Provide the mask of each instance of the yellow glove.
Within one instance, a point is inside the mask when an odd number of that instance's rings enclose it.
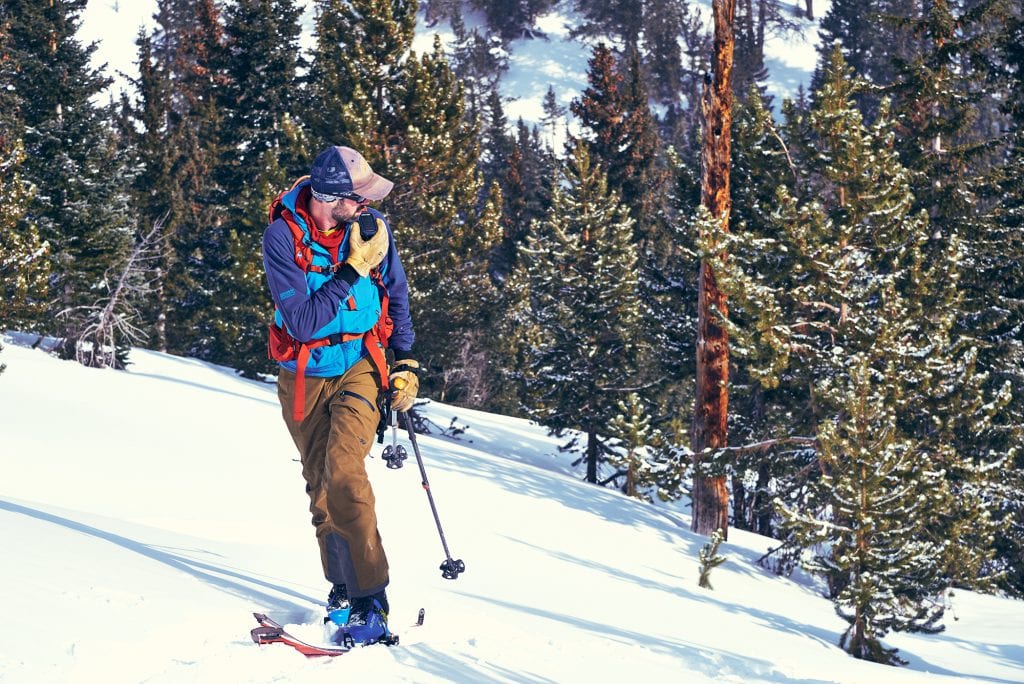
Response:
[[[405,359],[396,363],[389,376],[389,381],[392,391],[391,406],[394,411],[404,412],[412,407],[417,395],[419,384],[417,373],[420,366],[415,360]]]
[[[383,260],[389,247],[389,241],[388,232],[384,223],[381,219],[377,218],[377,231],[369,240],[363,241],[357,222],[353,224],[349,232],[348,243],[348,252],[345,262],[350,265],[362,276],[367,276],[373,268],[377,267]]]

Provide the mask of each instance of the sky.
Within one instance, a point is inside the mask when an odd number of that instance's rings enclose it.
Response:
[[[894,635],[886,641],[911,663],[898,669],[855,660],[836,646],[844,625],[816,582],[800,575],[778,578],[756,564],[773,542],[736,529],[718,551],[728,559],[711,573],[712,590],[698,588],[699,551],[707,540],[690,532],[685,502],[653,506],[583,482],[545,430],[527,421],[427,402],[420,407],[433,431],[418,440],[449,548],[467,567],[458,580],[445,580],[437,568],[445,557],[406,435],[396,436],[411,456],[403,470],[386,469],[377,443],[366,461],[391,570],[391,624],[402,645],[364,647],[334,660],[308,659],[283,645],[256,646],[249,637],[254,612],[266,612],[301,637],[322,643],[322,607],[330,586],[323,580],[300,469],[272,385],[241,379],[227,368],[135,348],[128,372],[89,369],[30,348],[31,336],[2,338],[0,393],[0,599],[7,617],[0,626],[0,683],[327,682],[712,682],[859,683],[1024,682],[1024,602],[956,591],[942,635]],[[421,607],[427,615],[423,627],[411,627]]]

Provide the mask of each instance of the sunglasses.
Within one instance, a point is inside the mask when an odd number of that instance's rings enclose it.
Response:
[[[319,201],[326,203],[330,203],[342,199],[348,199],[362,205],[369,204],[371,200],[358,194],[349,192],[338,195],[333,195],[317,192],[311,188],[312,196]]]

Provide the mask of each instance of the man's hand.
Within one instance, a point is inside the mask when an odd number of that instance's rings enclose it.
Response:
[[[354,223],[349,231],[348,244],[348,253],[344,263],[351,265],[361,276],[366,276],[383,261],[389,247],[389,238],[387,228],[381,219],[377,218],[378,229],[374,236],[365,242],[361,236],[358,224]]]
[[[413,406],[417,395],[419,384],[417,373],[419,366],[418,362],[410,359],[404,359],[396,363],[389,376],[389,384],[393,391],[391,402],[392,409],[401,412],[405,412]]]

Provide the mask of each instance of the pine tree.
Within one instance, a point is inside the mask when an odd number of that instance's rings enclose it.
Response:
[[[725,539],[723,531],[720,529],[712,533],[710,541],[703,546],[699,554],[700,568],[700,573],[698,581],[699,587],[711,590],[714,590],[710,580],[710,574],[713,569],[723,564],[728,558],[717,554],[718,548]]]
[[[477,28],[467,29],[460,13],[456,13],[451,20],[452,29],[456,40],[450,45],[451,68],[463,85],[467,107],[467,112],[471,119],[477,116],[485,119],[494,114],[491,108],[492,94],[498,92],[498,84],[504,72],[508,71],[508,55],[500,37],[495,35],[483,36]]]
[[[684,74],[683,54],[680,41],[692,19],[691,11],[686,0],[647,0],[643,11],[644,38],[641,55],[645,72],[648,77],[647,86],[655,100],[661,104],[678,106],[683,88]]]
[[[638,240],[650,239],[656,231],[652,224],[657,207],[656,199],[662,195],[663,174],[656,171],[658,142],[639,68],[639,55],[634,49],[629,54],[626,68],[620,70],[610,49],[604,43],[597,45],[589,62],[588,85],[581,98],[571,103],[571,110],[579,119],[594,160],[608,176],[609,187],[617,193],[630,211],[636,225]]]
[[[499,89],[495,87],[488,96],[485,108],[486,117],[483,121],[481,136],[482,153],[479,165],[485,182],[489,184],[493,181],[497,181],[504,191],[503,179],[508,168],[514,147],[514,141],[510,133],[508,121],[503,108]]]
[[[35,189],[18,229],[26,236],[36,227],[42,240],[50,245],[51,264],[50,293],[39,293],[53,303],[45,332],[63,337],[63,355],[74,356],[84,322],[83,308],[93,303],[94,291],[101,286],[106,272],[126,247],[130,232],[127,205],[119,183],[124,174],[107,123],[111,113],[93,104],[93,98],[109,84],[88,62],[95,46],[82,46],[75,37],[85,0],[43,4],[21,0],[8,0],[3,7],[7,33],[6,70],[18,100],[17,124],[23,128],[24,159],[20,168],[21,179]]]
[[[789,438],[813,429],[815,462],[802,486],[806,497],[791,489],[777,500],[790,543],[806,548],[827,540],[829,552],[817,555],[811,567],[826,576],[839,613],[851,623],[842,643],[855,656],[898,663],[895,654],[879,644],[887,630],[933,630],[941,614],[940,593],[956,582],[972,583],[990,556],[994,530],[983,493],[990,488],[984,472],[972,467],[971,455],[956,449],[944,427],[965,406],[975,406],[972,421],[980,426],[995,408],[972,373],[971,358],[952,336],[963,256],[955,241],[942,250],[930,250],[931,229],[926,213],[914,211],[909,172],[898,162],[886,103],[882,102],[877,122],[868,127],[853,102],[856,90],[866,85],[854,77],[837,48],[820,72],[825,75],[809,119],[810,147],[797,153],[810,172],[797,194],[785,186],[778,187],[774,211],[760,211],[763,228],[731,236],[727,244],[733,259],[721,278],[733,304],[733,322],[745,317],[745,330],[733,328],[738,349],[760,346],[761,352],[745,354],[751,377],[789,404]],[[792,402],[802,387],[805,395],[799,405]],[[978,507],[969,518],[965,500]]]
[[[956,497],[945,524],[981,534],[970,546],[983,546],[991,533],[990,524],[975,524],[976,511],[993,508],[985,499],[1007,499],[1005,492],[986,491],[993,485],[983,473],[997,463],[1012,461],[1013,441],[1004,438],[1015,433],[1020,444],[1019,411],[1014,416],[1012,393],[1020,356],[1006,355],[1005,332],[989,327],[1005,317],[1016,279],[1004,269],[1020,258],[1013,232],[998,224],[998,213],[985,210],[993,203],[999,170],[993,168],[994,151],[1001,147],[999,136],[991,131],[1006,126],[993,118],[992,88],[996,83],[996,42],[1005,31],[1008,19],[1006,3],[938,0],[928,3],[919,17],[906,23],[919,39],[918,52],[908,62],[894,57],[893,108],[897,125],[896,146],[903,164],[909,169],[916,205],[930,215],[933,234],[927,246],[929,256],[955,247],[972,267],[963,269],[955,301],[936,301],[930,306],[947,310],[957,319],[946,344],[961,346],[972,382],[959,381],[958,368],[951,377],[937,372],[930,378],[936,389],[918,390],[938,397],[930,413],[945,417],[938,424],[927,416],[910,416],[919,432],[940,432],[955,453],[971,455],[970,465],[948,464],[947,475]],[[983,578],[994,571],[987,563],[981,568],[969,559],[955,559]],[[995,406],[989,406],[986,397],[995,397]]]
[[[425,0],[424,5],[425,5],[424,12],[427,26],[432,28],[440,21],[446,18],[453,18],[461,13],[462,0]]]
[[[137,37],[139,78],[133,82],[138,95],[135,103],[124,98],[119,126],[120,137],[126,152],[134,157],[134,165],[138,170],[131,188],[132,200],[141,221],[162,226],[157,238],[162,244],[158,261],[154,266],[155,279],[150,297],[140,308],[149,333],[149,343],[152,348],[164,352],[168,351],[166,276],[174,256],[169,225],[172,209],[180,195],[173,172],[174,159],[177,153],[167,142],[174,118],[171,105],[171,86],[168,71],[156,60],[152,37],[141,29]]]
[[[27,215],[32,201],[32,188],[22,179],[21,167],[25,158],[23,138],[24,128],[18,117],[22,105],[17,92],[6,87],[16,79],[16,65],[10,54],[10,31],[6,11],[0,8],[0,280],[3,284],[0,294],[0,320],[7,329],[27,332],[41,329],[46,311],[50,265],[49,244],[41,239],[37,228]]]
[[[686,493],[685,479],[692,456],[690,449],[690,417],[693,411],[697,310],[697,275],[699,262],[692,222],[686,219],[695,212],[699,198],[689,167],[674,154],[669,154],[670,162],[675,178],[667,195],[665,223],[666,229],[660,240],[648,242],[640,251],[639,294],[645,325],[642,335],[648,348],[641,378],[646,388],[645,395],[651,398],[652,432],[650,443],[650,459],[655,465],[659,499],[676,500]]]
[[[309,169],[304,149],[293,149],[293,128],[303,111],[295,105],[300,98],[296,72],[301,65],[299,40],[302,9],[292,0],[235,0],[226,10],[224,18],[226,85],[220,89],[223,112],[222,148],[226,162],[220,172],[224,177],[224,192],[234,198],[265,168],[262,159],[266,151],[271,151],[282,168],[282,183]]]
[[[223,194],[230,199],[226,211],[226,247],[231,257],[226,275],[220,281],[214,302],[214,324],[219,338],[232,341],[217,360],[249,374],[272,370],[265,353],[265,329],[270,313],[265,292],[259,247],[270,201],[298,177],[308,172],[309,152],[293,112],[301,114],[306,110],[295,105],[302,100],[297,78],[301,8],[292,0],[239,0],[225,11],[226,86],[221,89],[222,130],[221,135],[222,156],[216,171]]]
[[[624,400],[618,403],[618,412],[609,424],[609,433],[611,449],[609,456],[609,464],[618,471],[616,475],[623,479],[622,492],[628,496],[647,501],[651,500],[648,492],[657,482],[655,473],[646,455],[646,448],[651,437],[651,421],[638,394],[631,391]]]
[[[398,130],[404,130],[403,145],[393,154],[390,169],[397,186],[384,204],[398,222],[396,234],[412,289],[411,305],[418,334],[417,352],[421,361],[439,370],[438,378],[450,370],[465,335],[477,330],[489,331],[498,295],[489,274],[491,254],[501,238],[501,195],[494,183],[486,189],[476,163],[480,156],[477,127],[465,121],[463,93],[446,61],[439,41],[435,41],[433,53],[408,59],[400,89],[396,90],[394,107],[403,115]],[[434,304],[439,301],[447,302],[441,310]]]
[[[216,173],[221,157],[221,137],[224,125],[220,94],[226,84],[223,28],[219,9],[212,0],[159,0],[154,33],[139,36],[139,98],[134,114],[142,129],[134,147],[143,169],[133,194],[142,212],[139,217],[141,226],[161,225],[163,246],[146,316],[155,334],[155,346],[170,352],[227,362],[233,341],[219,336],[216,292],[231,266],[225,234],[224,189],[219,186]]]
[[[580,430],[580,437],[571,438],[565,448],[584,451],[579,462],[586,462],[586,482],[599,483],[602,479],[600,471],[609,451],[608,423],[615,415],[620,394],[635,378],[639,336],[640,317],[637,293],[636,252],[632,242],[632,222],[614,192],[609,191],[604,173],[592,160],[584,143],[579,142],[563,167],[563,184],[554,188],[550,215],[533,223],[527,249],[523,251],[530,298],[529,325],[525,334],[536,344],[525,374],[534,418],[560,438],[570,430]]]
[[[738,98],[745,98],[755,84],[759,84],[758,89],[762,96],[766,95],[763,84],[768,75],[764,52],[766,37],[772,34],[779,35],[791,34],[800,30],[801,26],[792,16],[795,9],[791,3],[778,0],[738,0],[734,17],[736,40],[734,87],[734,92]]]
[[[310,96],[311,149],[321,149],[328,145],[347,144],[356,139],[372,140],[380,158],[387,163],[396,141],[389,138],[393,131],[399,131],[397,119],[400,115],[392,110],[394,94],[405,74],[402,61],[408,54],[413,38],[418,5],[416,0],[315,0],[317,43],[307,79]],[[361,117],[344,114],[353,109],[363,110]]]
[[[535,126],[531,129],[519,118],[512,149],[500,179],[503,190],[502,237],[493,261],[493,266],[499,279],[503,279],[513,273],[518,263],[518,254],[529,233],[531,223],[545,215],[550,204],[551,189],[555,175],[555,159],[550,149],[541,142],[539,129]],[[506,284],[503,289],[508,290],[511,286]]]
[[[732,476],[733,525],[769,536],[773,532],[774,516],[771,487],[773,483],[777,491],[802,486],[802,479],[797,475],[813,461],[813,452],[798,449],[794,454],[789,445],[768,446],[802,397],[784,382],[777,387],[764,387],[759,376],[750,372],[766,365],[774,372],[781,371],[779,367],[772,368],[770,359],[759,356],[757,346],[743,345],[741,331],[749,324],[741,307],[732,314],[740,338],[733,351],[747,362],[735,363],[730,400],[730,433],[735,444],[765,444],[765,448],[738,451],[731,464]],[[761,97],[756,87],[752,87],[734,115],[732,213],[737,232],[773,238],[777,186],[802,188],[807,180],[797,167],[808,168],[804,160],[793,160],[789,147],[776,127],[766,99]],[[790,264],[784,259],[767,256],[757,266],[763,278],[781,278]],[[795,113],[786,104],[787,128],[795,135]],[[809,425],[789,423],[795,434],[809,434]]]
[[[912,187],[918,207],[925,208],[939,231],[950,232],[956,224],[974,220],[983,180],[988,173],[995,134],[978,128],[988,95],[982,84],[991,82],[993,74],[984,65],[991,61],[995,40],[1003,28],[1005,16],[1000,2],[975,3],[952,0],[933,0],[919,18],[904,22],[918,39],[918,51],[908,61],[893,55],[892,110],[897,126],[897,144],[902,163],[913,173]],[[989,121],[989,131],[999,125]]]
[[[735,70],[733,86],[737,99],[745,98],[755,84],[763,84],[769,75],[765,60],[764,49],[766,33],[768,29],[765,4],[764,0],[738,0],[736,7],[735,22],[736,45],[735,58]]]
[[[847,62],[867,83],[881,87],[891,84],[895,77],[894,58],[910,63],[917,52],[918,44],[909,28],[907,20],[918,16],[920,3],[913,0],[834,0],[820,23],[819,64],[825,64],[836,41],[840,44]],[[859,107],[867,120],[873,119],[880,103],[879,88],[865,88],[856,95]],[[823,73],[817,71],[812,81],[812,90],[818,90]]]
[[[330,53],[339,74],[353,74],[353,85],[333,120],[345,135],[343,142],[361,151],[374,169],[395,182],[395,189],[382,203],[382,208],[391,218],[398,248],[410,283],[410,305],[417,332],[416,356],[428,371],[421,386],[425,392],[457,402],[461,388],[449,387],[446,380],[466,376],[464,360],[483,358],[477,352],[488,350],[487,336],[475,338],[474,347],[466,349],[466,341],[478,331],[494,330],[489,323],[496,315],[497,291],[489,274],[491,256],[501,236],[501,194],[493,184],[485,186],[478,164],[481,155],[478,121],[467,119],[464,95],[437,38],[431,51],[421,56],[409,52],[416,3],[367,3],[360,0],[338,10],[343,21],[361,16],[360,30],[339,33],[346,39],[379,26],[385,35],[367,38],[367,46],[348,46]],[[326,86],[314,82],[316,90]]]
[[[991,231],[973,242],[973,262],[978,282],[988,286],[977,291],[979,304],[973,324],[981,329],[984,342],[979,349],[979,366],[990,374],[994,385],[1008,384],[1012,393],[986,441],[994,454],[1004,455],[1006,460],[1000,469],[1003,486],[997,496],[1001,501],[1000,516],[1004,532],[997,537],[995,567],[1001,573],[1000,586],[1018,596],[1024,595],[1024,514],[1024,391],[1024,313],[1024,14],[1019,11],[1007,21],[1000,47],[1000,54],[1010,74],[1005,100],[1006,112],[1012,123],[1012,145],[998,176],[998,199],[990,223]]]
[[[638,47],[643,26],[644,4],[633,0],[608,0],[604,2],[588,2],[584,0],[574,0],[574,10],[584,21],[572,30],[573,36],[609,36],[622,44],[627,52]]]
[[[472,6],[484,12],[488,26],[505,39],[514,39],[524,37],[531,37],[535,35],[534,24],[537,17],[555,5],[555,0],[469,0]]]
[[[14,130],[7,129],[0,132],[0,280],[3,284],[0,294],[0,319],[6,329],[27,332],[38,330],[46,307],[47,282],[50,275],[49,244],[42,241],[35,226],[26,219],[33,194],[22,180],[19,168],[25,158],[21,141],[12,137]]]
[[[549,84],[542,105],[543,115],[541,121],[541,125],[547,133],[547,137],[548,145],[553,148],[557,135],[557,128],[560,124],[564,125],[565,121],[564,117],[567,112],[567,108],[560,104],[553,85]]]
[[[827,521],[790,512],[787,522],[805,548],[828,544],[828,555],[816,555],[806,566],[810,571],[827,575],[835,588],[836,612],[850,624],[839,645],[858,658],[889,664],[902,664],[894,649],[884,647],[880,641],[889,630],[938,632],[944,606],[936,591],[943,581],[939,559],[943,545],[920,533],[930,524],[927,500],[935,495],[941,481],[941,470],[907,438],[901,436],[896,424],[896,409],[884,394],[884,360],[855,354],[848,358],[848,371],[820,389],[823,398],[844,410],[835,420],[822,423],[818,436],[823,474],[817,491],[819,511],[830,510]]]

